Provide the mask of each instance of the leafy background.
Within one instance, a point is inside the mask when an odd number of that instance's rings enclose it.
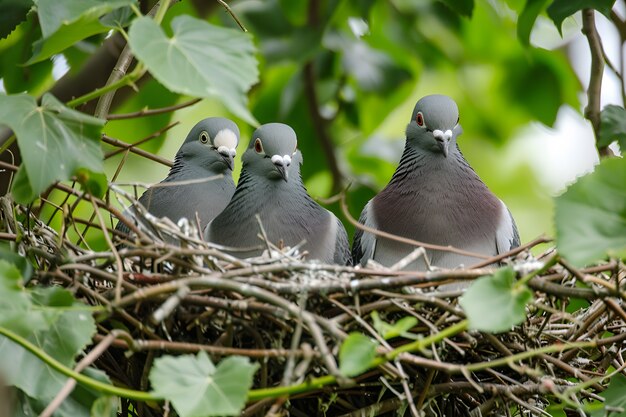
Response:
[[[363,206],[390,178],[403,147],[403,130],[416,100],[427,93],[448,93],[458,102],[465,132],[460,141],[464,154],[491,189],[509,205],[518,223],[524,242],[542,233],[553,234],[551,196],[583,170],[589,170],[596,158],[590,128],[582,120],[584,74],[579,78],[573,68],[581,48],[580,17],[569,17],[563,21],[563,41],[545,11],[539,16],[528,45],[529,28],[523,30],[515,24],[520,13],[529,9],[524,1],[488,2],[369,2],[316,1],[312,2],[261,1],[233,1],[232,8],[252,35],[258,51],[260,79],[249,95],[251,115],[243,111],[235,116],[229,111],[240,105],[210,97],[178,112],[149,117],[108,121],[103,133],[131,144],[176,121],[178,125],[140,147],[171,159],[190,127],[201,118],[216,114],[234,118],[242,126],[242,151],[253,129],[249,122],[285,121],[296,129],[305,161],[302,171],[310,194],[324,199],[350,182],[348,205],[356,217]],[[35,95],[50,88],[64,68],[70,72],[64,77],[84,71],[86,60],[102,40],[104,32],[82,40],[53,57],[54,65],[35,52],[37,63],[27,67],[15,67],[14,62],[33,61],[26,39],[37,39],[39,29],[32,14],[1,42],[4,89],[9,93],[25,90]],[[116,114],[186,102],[189,91],[164,81],[168,77],[154,73],[156,80],[147,75],[138,81],[139,91],[131,93],[122,88],[112,109]],[[105,160],[106,177],[121,182],[155,183],[165,176],[168,168],[131,154],[118,177],[113,177],[124,154]],[[179,15],[201,17],[219,26],[240,30],[230,15],[216,5],[200,8],[188,0],[173,5],[163,19],[165,34],[171,34],[170,25]],[[106,246],[102,236],[95,230],[87,234],[87,240],[95,249]],[[129,2],[122,1],[90,10],[89,19]],[[65,47],[53,39],[44,40],[50,51]],[[78,204],[78,215],[89,216],[90,204]],[[335,163],[331,163],[324,141],[334,148]],[[48,198],[59,203],[66,197],[53,191]],[[156,52],[140,57],[150,67],[149,59],[158,60]],[[59,228],[63,219],[56,215],[50,224]],[[562,139],[545,129],[556,125]],[[44,205],[43,214],[50,216],[56,209]],[[223,73],[214,73],[210,66],[205,73],[223,79]],[[313,84],[316,110],[311,112]],[[44,25],[44,36],[55,23]],[[243,65],[254,72],[254,61]],[[114,149],[104,146],[105,155]],[[193,96],[207,96],[201,90]],[[601,26],[604,16],[597,14]],[[75,21],[69,28],[83,23]]]
[[[626,170],[623,158],[606,159],[593,174],[582,178],[556,199],[551,198],[580,173],[591,170],[600,156],[626,142],[623,46],[626,36],[624,1],[595,0],[413,1],[243,0],[230,3],[236,19],[216,2],[184,1],[155,8],[150,1],[118,0],[14,0],[0,4],[0,80],[5,94],[0,95],[0,124],[7,126],[0,134],[0,158],[20,167],[14,175],[2,175],[2,185],[19,203],[30,203],[33,211],[76,243],[97,250],[108,248],[105,236],[97,228],[65,229],[67,217],[94,219],[92,203],[48,187],[58,181],[78,185],[93,195],[104,196],[108,183],[154,183],[165,176],[168,164],[119,151],[119,143],[144,142],[137,148],[171,159],[190,127],[203,117],[221,115],[232,118],[242,127],[243,150],[255,124],[281,120],[295,128],[304,157],[303,176],[311,194],[322,199],[335,195],[350,184],[346,199],[355,218],[366,202],[391,178],[403,146],[403,131],[416,99],[428,93],[447,93],[458,102],[465,133],[459,142],[466,157],[492,190],[508,204],[517,220],[524,242],[542,233],[556,234],[558,248],[575,266],[583,266],[606,256],[625,257]],[[17,360],[0,362],[9,384],[19,388],[27,414],[40,411],[67,380],[57,372],[72,365],[91,339],[99,309],[77,303],[70,292],[57,288],[28,288],[29,265],[2,251],[0,266],[0,356]],[[104,374],[88,368],[80,386],[58,412],[63,415],[91,412],[106,416],[114,412],[111,399],[86,390],[83,385],[108,393],[148,402],[169,396],[181,416],[201,415],[205,402],[228,393],[216,414],[237,414],[243,405],[257,365],[234,356],[215,366],[206,354],[159,358],[150,374],[154,392],[126,392],[112,387]],[[497,333],[522,321],[532,296],[526,285],[538,270],[515,282],[513,270],[506,269],[477,281],[461,300],[470,327]],[[606,43],[607,64],[603,115],[582,114],[588,97],[598,99],[600,91],[587,95],[588,65],[579,9],[593,8],[603,39],[616,39]],[[363,335],[352,334],[340,350],[340,373],[355,376],[383,362]],[[416,322],[402,319],[392,326],[373,316],[376,331],[386,337],[405,336]],[[111,70],[127,38],[129,51],[138,59],[123,75]],[[124,117],[119,115],[186,103],[196,97],[202,100],[178,110],[147,117]],[[621,375],[605,393],[611,404],[621,404],[615,393],[625,383]],[[484,311],[511,307],[500,320],[485,320]],[[57,368],[33,358],[32,352],[46,353],[58,360]],[[189,403],[184,395],[194,389],[204,394],[198,403]],[[174,381],[180,367],[190,370]],[[480,304],[487,291],[492,303]],[[236,371],[236,383],[226,377]],[[336,202],[328,205],[340,215]]]

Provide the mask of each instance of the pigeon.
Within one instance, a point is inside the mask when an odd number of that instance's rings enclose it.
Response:
[[[218,117],[212,117],[201,120],[192,128],[176,155],[174,163],[167,177],[157,185],[150,188],[144,192],[138,201],[155,217],[167,217],[176,224],[183,216],[192,224],[196,224],[196,214],[199,218],[201,230],[225,208],[235,192],[235,186],[232,175],[236,150],[239,140],[239,130],[236,124],[230,120]],[[125,233],[130,231],[123,222],[117,222],[116,229]]]
[[[430,95],[422,98],[416,104],[409,124],[406,129],[406,142],[403,154],[393,177],[384,189],[367,203],[361,214],[359,222],[367,227],[426,243],[454,247],[473,253],[491,256],[506,252],[520,245],[520,239],[514,219],[505,204],[492,193],[464,158],[457,144],[457,138],[463,131],[459,123],[459,112],[456,103],[449,97],[442,95]],[[358,229],[355,234],[352,251],[354,263],[365,265],[370,258],[385,266],[391,267],[415,250],[414,246],[395,241]],[[485,259],[446,251],[426,250],[426,258],[419,257],[404,268],[426,272],[431,266],[450,269],[463,266],[467,267]]]
[[[331,212],[323,208],[310,197],[301,179],[300,168],[302,161],[302,154],[297,148],[297,136],[293,129],[287,125],[279,123],[271,123],[260,126],[253,134],[252,139],[242,158],[243,164],[241,174],[234,196],[226,208],[205,228],[205,240],[227,247],[241,249],[229,253],[240,258],[260,257],[265,247],[264,243],[259,236],[265,231],[268,241],[278,247],[284,246],[293,247],[303,242],[302,250],[308,251],[308,259],[314,259],[326,263],[335,263],[345,265],[350,263],[350,250],[346,231],[340,220]]]

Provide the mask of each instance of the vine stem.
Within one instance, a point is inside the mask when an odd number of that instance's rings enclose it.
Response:
[[[434,343],[437,343],[448,337],[452,336],[466,330],[468,321],[464,320],[430,336],[399,347],[386,353],[385,355],[375,358],[367,368],[370,369],[376,367],[393,360],[403,353],[422,350]],[[330,375],[320,377],[311,379],[303,383],[295,385],[280,387],[252,390],[248,392],[248,401],[255,401],[267,398],[297,394],[326,386],[337,382],[336,378]]]
[[[124,76],[115,82],[104,86],[82,96],[65,103],[69,107],[75,107],[99,97],[111,91],[113,91],[130,84],[139,79],[145,72],[142,65],[138,64],[132,72]]]
[[[0,334],[8,338],[21,346],[36,356],[52,368],[66,376],[74,379],[78,382],[97,391],[108,394],[140,401],[156,401],[163,400],[163,398],[151,393],[114,386],[86,376],[68,367],[67,367],[26,339],[6,328],[0,326]]]

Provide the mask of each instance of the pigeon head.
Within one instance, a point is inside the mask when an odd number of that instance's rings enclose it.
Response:
[[[301,155],[297,148],[297,137],[295,132],[290,126],[279,123],[270,123],[261,126],[254,132],[248,148],[243,156],[244,168],[248,168],[253,174],[264,176],[271,180],[281,180],[288,181],[290,174],[297,174],[301,160]]]
[[[223,172],[233,169],[235,156],[240,134],[237,125],[229,119],[217,117],[213,117],[204,119],[197,123],[191,130],[187,136],[176,157],[176,162],[182,161],[213,169],[218,172]]]
[[[412,145],[420,148],[423,150],[447,157],[451,145],[453,150],[456,145],[456,138],[462,133],[462,129],[459,123],[459,113],[457,105],[450,97],[443,95],[430,95],[422,98],[416,103],[411,120],[407,127],[406,132],[407,142]]]

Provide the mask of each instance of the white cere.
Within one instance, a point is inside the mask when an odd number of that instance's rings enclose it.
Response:
[[[228,148],[227,146],[222,145],[217,148],[218,153],[219,153],[222,155],[229,155],[233,157],[236,155],[236,149],[232,148]]]
[[[237,135],[233,131],[229,129],[221,129],[216,135],[213,141],[213,145],[217,148],[224,147],[229,150],[233,150],[237,147],[238,141]]]
[[[449,129],[444,132],[444,131],[438,129],[434,129],[432,133],[435,138],[439,138],[445,140],[445,141],[449,140],[452,136],[452,131],[450,130]]]
[[[282,155],[284,156],[277,155],[273,155],[271,158],[272,163],[276,165],[287,166],[291,165],[291,157],[288,155]]]

